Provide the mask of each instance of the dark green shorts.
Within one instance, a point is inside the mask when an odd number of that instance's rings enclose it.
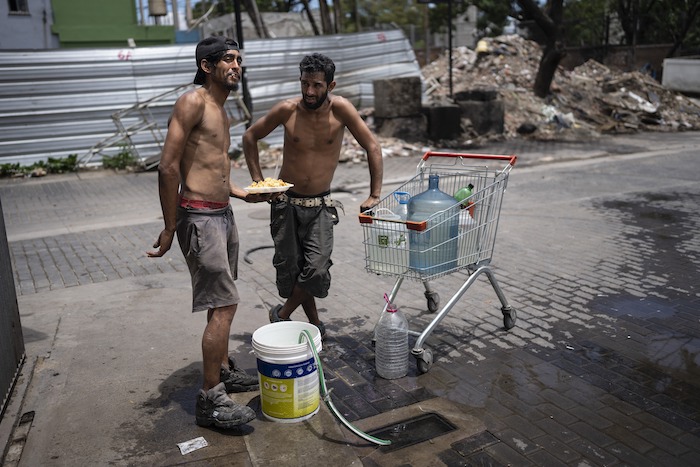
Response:
[[[339,222],[337,208],[328,206],[306,207],[294,205],[279,200],[271,204],[271,233],[275,248],[273,263],[277,272],[276,283],[280,296],[284,298],[290,297],[295,283],[314,297],[323,298],[327,296],[331,281],[330,268],[332,266],[331,255],[333,247],[333,227]]]

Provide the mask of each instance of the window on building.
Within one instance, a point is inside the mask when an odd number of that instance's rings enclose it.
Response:
[[[28,6],[28,0],[8,0],[9,6],[9,13],[29,13]]]

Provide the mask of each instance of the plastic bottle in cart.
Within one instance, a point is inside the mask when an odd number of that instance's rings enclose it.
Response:
[[[406,221],[408,216],[408,203],[411,195],[407,192],[401,191],[395,191],[393,194],[398,204],[394,212],[399,216],[401,220]]]
[[[388,303],[386,310],[381,316],[379,321],[375,329],[375,365],[377,374],[381,377],[387,379],[395,379],[400,378],[406,375],[408,371],[409,350],[408,345],[408,324],[406,319],[402,312],[392,303]]]
[[[479,259],[479,252],[480,248],[479,241],[479,233],[476,220],[472,216],[467,208],[460,209],[459,220],[459,238],[458,265],[459,267],[476,263]]]
[[[454,194],[454,198],[460,202],[459,229],[459,253],[458,266],[463,266],[476,263],[479,259],[479,248],[477,224],[474,218],[475,210],[475,203],[471,198],[473,194],[474,185],[470,183],[467,186],[460,189]]]
[[[459,206],[453,197],[439,189],[439,176],[435,174],[430,174],[428,190],[414,196],[408,201],[408,221],[420,222],[428,220],[427,230],[421,231],[409,230],[409,263],[411,268],[422,274],[428,275],[443,272],[453,269],[457,266]]]
[[[455,192],[454,198],[460,203],[462,209],[467,209],[471,217],[474,217],[475,205],[473,201],[468,199],[472,196],[474,187],[474,185],[470,183],[467,187],[464,187]]]

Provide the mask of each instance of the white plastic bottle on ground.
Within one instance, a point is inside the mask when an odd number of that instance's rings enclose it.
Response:
[[[375,365],[377,373],[380,377],[387,379],[395,379],[400,378],[406,375],[408,371],[408,361],[409,357],[408,340],[408,324],[406,319],[402,312],[393,304],[389,303],[386,310],[382,315],[375,329]]]

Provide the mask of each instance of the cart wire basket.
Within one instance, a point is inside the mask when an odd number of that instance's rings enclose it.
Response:
[[[373,209],[358,215],[364,234],[366,270],[371,273],[397,277],[396,282],[389,297],[390,302],[394,301],[404,279],[423,282],[429,312],[438,312],[440,299],[437,293],[431,290],[430,281],[460,271],[467,272],[467,280],[421,332],[410,330],[410,334],[419,336],[411,352],[416,359],[419,372],[426,373],[433,364],[432,352],[423,346],[426,339],[481,274],[486,275],[501,303],[504,327],[507,331],[515,325],[516,312],[508,303],[490,267],[497,233],[502,201],[506,188],[509,174],[517,159],[515,155],[489,155],[434,152],[426,152],[418,164],[416,175],[380,201]],[[407,199],[426,192],[431,174],[439,177],[439,188],[442,192],[456,196],[452,205],[430,215],[426,219],[404,220],[398,215]]]

